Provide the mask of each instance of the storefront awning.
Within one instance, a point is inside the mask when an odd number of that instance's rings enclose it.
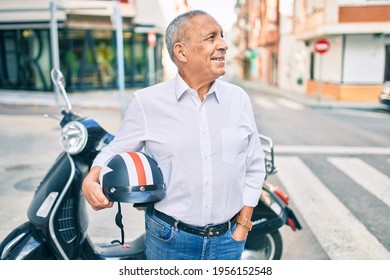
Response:
[[[70,27],[88,29],[116,29],[113,25],[114,1],[61,0],[55,2],[57,6],[56,13],[56,18],[58,22]],[[26,0],[1,0],[0,17],[0,29],[41,28],[49,27],[51,17],[50,8],[51,0],[30,1]],[[128,1],[128,3],[120,3],[120,7],[124,28],[130,28],[132,20],[135,16],[135,10],[133,1]]]

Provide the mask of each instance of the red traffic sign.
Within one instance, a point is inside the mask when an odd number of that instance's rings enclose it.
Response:
[[[326,52],[330,49],[330,44],[328,40],[324,38],[320,38],[322,39],[317,39],[314,43],[314,51],[317,53],[322,54]]]

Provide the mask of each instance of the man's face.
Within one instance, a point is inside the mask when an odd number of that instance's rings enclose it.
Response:
[[[221,27],[212,17],[205,15],[197,15],[192,18],[188,35],[189,43],[187,46],[188,61],[187,65],[191,75],[198,75],[205,79],[212,81],[225,74],[225,59],[226,51],[228,48],[223,38],[223,31]]]

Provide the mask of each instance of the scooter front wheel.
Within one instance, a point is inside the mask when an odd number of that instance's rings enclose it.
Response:
[[[280,260],[282,256],[283,247],[283,243],[282,238],[280,232],[277,230],[267,234],[261,238],[256,238],[256,241],[246,245],[242,255],[241,259],[246,260]]]

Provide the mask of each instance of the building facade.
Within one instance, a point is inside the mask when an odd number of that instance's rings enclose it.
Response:
[[[52,48],[54,42],[51,27],[54,20],[57,27],[58,54],[60,67],[66,79],[68,91],[118,88],[117,59],[117,48],[113,1],[76,1],[66,0],[53,2],[49,0],[32,1],[12,0],[1,0],[0,17],[0,89],[53,91],[49,70],[53,67],[53,57],[55,53]],[[121,0],[119,5],[122,19],[123,52],[125,84],[128,87],[149,85],[151,81],[151,72],[155,83],[162,80],[162,34],[153,24],[139,24],[134,21],[136,13],[136,2],[131,0]],[[153,65],[149,62],[153,58]]]
[[[277,84],[280,88],[343,101],[372,101],[377,100],[384,81],[390,80],[390,3],[386,0],[283,0],[278,2],[278,15],[279,43],[277,55]],[[315,48],[318,39],[328,40],[330,48],[324,53],[318,53]],[[249,14],[242,24],[249,32],[254,32],[256,24],[251,23],[251,16]],[[271,1],[247,0],[238,0],[238,6],[244,6],[250,3],[273,2]],[[263,74],[254,77],[269,84],[275,84],[272,80],[261,78],[265,76],[275,76],[271,73]],[[273,71],[270,62],[267,67],[262,67],[263,71]],[[259,14],[259,9],[249,9],[249,13]],[[269,30],[266,24],[260,27]],[[247,50],[250,50],[249,44]]]
[[[242,77],[246,79],[257,80],[273,85],[277,85],[278,61],[279,35],[279,0],[238,0],[236,5],[237,21],[235,25],[235,37],[234,42],[238,51],[238,60],[242,68]]]

